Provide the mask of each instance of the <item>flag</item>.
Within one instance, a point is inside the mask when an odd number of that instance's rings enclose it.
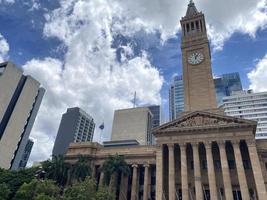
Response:
[[[99,127],[99,129],[103,130],[104,128],[104,121]]]

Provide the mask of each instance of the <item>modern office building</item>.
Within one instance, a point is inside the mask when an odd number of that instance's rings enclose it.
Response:
[[[152,144],[152,135],[151,131],[152,123],[152,117],[153,117],[152,113],[148,107],[139,107],[135,108],[125,109],[120,110],[116,110],[114,113],[114,117],[113,122],[111,139],[112,141],[131,140],[137,140],[137,142],[141,145],[148,145]]]
[[[163,116],[162,117],[163,113],[161,110],[161,106],[159,105],[150,105],[152,106],[148,106],[148,107],[152,114],[152,123],[151,127],[152,125],[151,129],[158,127],[159,127],[162,122],[163,118],[162,120]],[[153,135],[152,136],[152,144],[155,144],[155,139]]]
[[[233,95],[228,97],[224,97],[223,100],[223,106],[225,110],[226,115],[232,116],[240,118],[253,120],[258,122],[256,133],[256,138],[259,139],[267,139],[267,92],[253,93],[250,89],[249,91],[245,91],[233,93]]]
[[[28,141],[31,130],[33,125],[41,103],[45,90],[42,88],[40,88],[40,83],[36,80],[30,76],[24,75],[22,70],[10,62],[7,62],[0,64],[0,167],[7,169],[18,169],[21,160],[26,146]]]
[[[152,114],[152,128],[156,128],[156,127],[160,126],[162,118],[161,120],[161,109],[160,105],[152,105],[147,107],[149,108],[149,109]]]
[[[171,85],[169,89],[169,120],[171,121],[175,119],[179,118],[180,114],[184,111],[184,93],[183,80],[182,76],[179,76],[177,75],[173,77],[173,80]]]
[[[224,74],[220,77],[214,79],[215,88],[216,92],[217,103],[218,107],[222,105],[223,103],[223,97],[229,96],[234,92],[243,90],[242,85],[238,71],[234,73]]]
[[[62,117],[53,149],[53,153],[51,153],[55,156],[59,155],[63,155],[65,154],[70,143],[74,142],[75,143],[90,141],[92,141],[94,133],[95,127],[95,123],[93,118],[79,107],[76,107],[72,108],[68,108],[66,113],[63,114]]]
[[[32,148],[34,143],[33,140],[29,139],[25,147],[23,155],[19,164],[19,168],[25,168],[27,164],[29,157],[31,153]]]
[[[181,45],[183,70],[185,110],[179,118],[155,128],[152,133],[156,140],[156,145],[106,146],[96,143],[71,143],[65,158],[67,162],[75,162],[80,154],[91,157],[92,175],[99,187],[109,184],[110,192],[113,192],[117,199],[122,200],[199,200],[249,200],[253,199],[266,200],[267,176],[267,140],[255,140],[255,133],[258,124],[254,121],[225,115],[222,109],[217,109],[216,95],[212,73],[210,47],[208,39],[204,13],[198,11],[193,1],[190,0],[186,14],[181,20]],[[113,175],[113,182],[106,178],[105,173],[101,168],[108,157],[119,154],[123,156],[130,169],[130,174],[126,174],[122,171]],[[125,136],[123,131],[129,127],[134,129],[140,125],[132,115],[126,115],[127,111],[120,116],[122,124],[119,133],[130,139],[134,139],[128,131]],[[140,119],[140,123],[146,120]]]

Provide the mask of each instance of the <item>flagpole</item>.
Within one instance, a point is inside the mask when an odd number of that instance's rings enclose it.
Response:
[[[102,138],[104,127],[104,119],[103,122],[99,127],[100,131],[101,129],[100,136],[100,144],[102,144]]]

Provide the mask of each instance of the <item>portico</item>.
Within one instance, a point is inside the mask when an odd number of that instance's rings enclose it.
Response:
[[[237,199],[241,195],[243,200],[254,198],[262,200],[266,198],[266,188],[258,186],[264,185],[264,181],[260,166],[259,157],[255,150],[256,143],[254,138],[256,123],[248,120],[239,119],[201,111],[197,111],[184,116],[177,120],[164,125],[155,130],[154,133],[158,144],[157,155],[157,189],[157,199],[165,199],[174,200],[181,196],[183,200],[192,199],[200,200],[207,199],[217,200],[222,199],[230,200]],[[167,163],[162,161],[166,160],[168,156]]]

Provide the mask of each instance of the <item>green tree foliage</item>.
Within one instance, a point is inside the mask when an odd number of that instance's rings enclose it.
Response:
[[[92,161],[87,157],[79,155],[78,160],[75,164],[71,165],[70,170],[70,179],[75,181],[84,181],[86,177],[91,175],[90,161]]]
[[[94,200],[115,200],[115,198],[114,194],[110,193],[106,188],[100,188],[97,192],[94,198]]]
[[[0,185],[0,200],[7,200],[11,192],[7,184],[3,183],[1,184]]]
[[[56,198],[48,196],[49,195],[42,194],[41,194],[37,195],[37,197],[33,200],[56,200]]]
[[[90,161],[92,161],[87,157],[83,156],[79,156],[78,159],[76,163],[72,164],[65,162],[64,157],[62,156],[53,156],[52,160],[48,160],[43,162],[42,165],[43,170],[46,172],[46,178],[54,180],[58,183],[57,184],[62,186],[69,185],[73,183],[73,181],[83,181],[86,177],[91,175]]]
[[[8,187],[10,189],[10,193],[9,198],[10,199],[14,196],[16,192],[23,183],[29,183],[35,176],[37,169],[38,168],[26,168],[28,169],[23,169],[15,171],[10,170],[0,169],[0,183],[5,183]]]
[[[119,172],[120,173],[127,174],[127,176],[130,172],[130,170],[123,156],[117,154],[114,156],[109,156],[107,160],[104,162],[103,167],[102,169],[105,175],[105,181],[108,182],[109,182],[109,191],[112,193],[116,192],[114,190],[114,189],[117,182]]]
[[[114,196],[110,194],[106,188],[102,188],[98,191],[96,191],[96,186],[95,182],[92,178],[88,177],[87,176],[83,182],[78,182],[72,185],[73,186],[68,186],[65,190],[63,197],[63,200],[107,200],[115,200]]]
[[[72,185],[67,187],[64,193],[63,199],[66,200],[77,200],[75,199],[84,200],[92,200],[95,194],[96,190],[96,186],[94,180],[89,177],[88,177],[82,182],[78,182]]]
[[[53,156],[52,160],[48,160],[43,162],[42,165],[43,170],[46,172],[46,178],[55,180],[59,185],[64,185],[67,183],[68,177],[68,171],[69,171],[71,166],[70,164],[65,162],[63,156]]]
[[[58,187],[55,183],[54,181],[50,180],[38,181],[36,178],[29,183],[24,183],[19,189],[16,194],[14,198],[14,200],[35,200],[39,199],[39,200],[43,198],[44,199],[53,199],[59,196],[59,191],[60,191]]]

